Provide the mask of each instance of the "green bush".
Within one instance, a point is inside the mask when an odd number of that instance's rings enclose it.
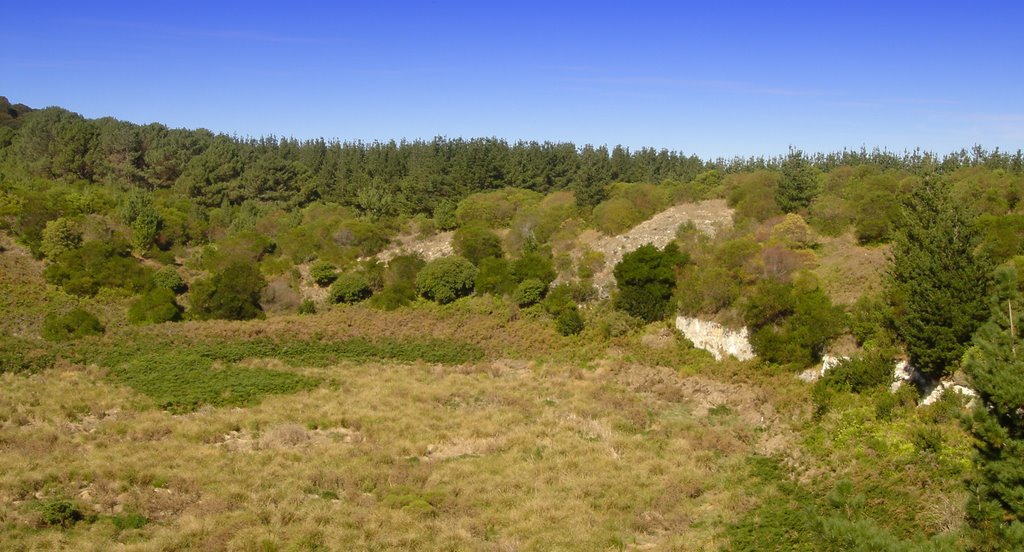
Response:
[[[298,308],[298,314],[303,315],[309,314],[313,314],[317,313],[314,301],[310,299],[306,299],[301,302]]]
[[[669,312],[673,305],[671,300],[676,284],[676,270],[689,260],[674,244],[670,244],[660,251],[652,245],[648,244],[626,254],[613,271],[619,289],[614,300],[615,307],[631,315],[649,322],[661,319]]]
[[[143,291],[151,284],[151,272],[129,256],[128,248],[124,243],[93,240],[78,248],[65,251],[45,268],[44,274],[48,282],[61,286],[66,292],[80,296],[93,296],[103,287],[124,289],[136,293]]]
[[[467,259],[475,265],[479,265],[484,258],[499,258],[503,256],[501,240],[492,230],[478,224],[463,226],[454,232],[452,240],[453,248],[457,254]]]
[[[51,527],[69,528],[79,521],[83,520],[85,516],[75,503],[66,499],[51,499],[38,504],[41,511],[41,520],[44,525]]]
[[[131,305],[128,311],[128,318],[131,323],[138,324],[153,324],[174,321],[181,319],[182,308],[176,302],[174,293],[170,288],[158,287],[147,293]]]
[[[104,327],[95,316],[81,308],[76,308],[63,315],[52,313],[45,317],[42,329],[42,336],[49,341],[66,341],[93,335],[100,335],[104,333]]]
[[[417,276],[416,281],[417,290],[424,297],[443,304],[451,302],[458,298],[472,293],[478,271],[472,263],[461,257],[453,256],[437,259],[426,264]]]
[[[40,250],[47,258],[54,259],[67,251],[78,248],[82,242],[82,234],[72,220],[62,217],[47,222],[42,232],[42,240],[40,246]]]
[[[584,321],[577,308],[574,307],[563,311],[556,316],[555,321],[555,328],[561,335],[566,336],[579,334],[584,328]]]
[[[753,329],[751,343],[758,355],[767,361],[783,364],[810,365],[819,360],[824,347],[846,327],[846,315],[841,309],[833,305],[827,295],[818,288],[804,289],[793,285],[765,281],[760,283],[745,305],[746,321]]]
[[[514,288],[515,283],[510,272],[509,263],[506,259],[500,258],[485,258],[479,263],[478,270],[478,274],[475,283],[476,292],[480,294],[489,294],[497,296],[502,296],[511,293]]]
[[[520,283],[516,288],[513,294],[514,301],[521,307],[526,307],[538,303],[544,296],[547,290],[547,285],[536,279],[529,279]]]
[[[510,272],[513,279],[517,284],[529,279],[535,279],[547,284],[549,284],[554,281],[557,275],[550,257],[538,252],[529,252],[513,262],[510,267]]]
[[[872,356],[842,360],[839,364],[828,370],[825,374],[816,384],[826,386],[838,390],[859,393],[881,387],[887,387],[893,380],[893,359],[884,356],[872,355]]]
[[[417,297],[417,291],[414,283],[406,282],[397,282],[385,287],[383,291],[374,295],[370,300],[370,304],[375,307],[390,311],[412,303]]]
[[[217,273],[210,279],[197,281],[193,286],[191,294],[192,315],[201,320],[212,319],[245,320],[264,317],[260,302],[260,291],[268,284],[256,265],[242,262],[236,262],[229,265],[224,271]]]
[[[176,294],[186,291],[187,286],[182,278],[176,269],[169,266],[165,266],[155,272],[153,276],[153,285],[158,288],[163,288],[171,290]]]
[[[350,272],[341,274],[331,286],[329,292],[329,296],[332,303],[356,303],[369,298],[372,293],[369,282],[364,274]]]
[[[322,287],[326,287],[332,284],[338,278],[337,269],[333,264],[323,261],[319,261],[310,266],[310,276],[316,285]]]

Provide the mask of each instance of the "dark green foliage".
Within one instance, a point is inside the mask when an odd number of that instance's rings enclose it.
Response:
[[[746,322],[752,329],[751,343],[758,355],[770,362],[805,366],[818,361],[825,346],[843,331],[846,325],[846,317],[841,309],[833,305],[827,295],[819,288],[805,289],[792,285],[765,280],[759,283],[744,306]]]
[[[584,328],[585,323],[577,308],[573,308],[564,310],[555,317],[555,328],[561,335],[566,336],[579,334]]]
[[[358,273],[351,272],[341,274],[331,286],[329,293],[331,302],[338,303],[356,303],[364,300],[370,297],[372,293],[369,282],[365,275]]]
[[[192,316],[202,320],[212,319],[245,320],[264,317],[259,301],[260,291],[268,284],[256,265],[242,262],[234,262],[222,271],[217,273],[210,279],[197,281],[193,286],[191,294]]]
[[[51,499],[41,502],[38,506],[41,512],[41,520],[43,524],[49,527],[57,527],[65,529],[70,527],[85,518],[84,514],[74,502],[66,499]]]
[[[52,313],[47,315],[43,323],[42,332],[43,338],[50,341],[66,341],[94,335],[103,335],[104,327],[95,316],[81,308],[76,308],[63,315]]]
[[[788,155],[781,165],[781,176],[776,193],[775,199],[780,209],[787,213],[807,209],[818,193],[819,189],[816,170],[800,151],[791,149]]]
[[[124,289],[133,292],[141,292],[151,284],[151,272],[129,256],[126,246],[117,242],[97,241],[89,241],[79,248],[66,251],[45,268],[44,275],[49,282],[62,287],[69,293],[81,296],[93,296],[103,287]]]
[[[525,307],[538,303],[544,296],[547,290],[547,285],[539,280],[533,279],[529,279],[520,283],[516,288],[513,294],[513,299],[519,307]]]
[[[1013,550],[1024,546],[1024,437],[1024,420],[1021,416],[1024,406],[1024,340],[1020,335],[1024,304],[1018,291],[1016,270],[1002,268],[996,275],[996,293],[991,303],[991,318],[975,334],[972,348],[968,350],[963,365],[973,387],[981,399],[981,406],[975,409],[967,424],[975,437],[977,473],[976,479],[971,486],[975,493],[969,509],[970,518],[986,543],[981,549],[1000,549],[999,541]]]
[[[154,287],[168,289],[177,294],[182,293],[188,289],[186,284],[176,269],[170,266],[166,266],[156,271],[153,275],[153,283]]]
[[[903,206],[888,271],[888,292],[894,307],[895,331],[906,346],[912,365],[927,376],[938,377],[956,368],[973,333],[988,318],[989,309],[987,301],[992,263],[984,254],[974,254],[981,238],[963,208],[952,201],[946,184],[931,182],[918,187],[912,192]]]
[[[836,390],[860,393],[882,387],[886,387],[893,381],[893,363],[891,357],[880,355],[847,359],[843,360],[829,370],[825,374],[816,384],[832,388]]]
[[[319,261],[310,266],[310,276],[314,282],[321,287],[326,287],[332,284],[338,277],[337,269],[333,264],[323,261]]]
[[[513,279],[517,284],[528,279],[535,279],[547,284],[549,284],[554,281],[557,275],[550,257],[538,252],[528,252],[520,258],[512,262],[510,269],[510,273]]]
[[[652,245],[647,244],[627,254],[615,267],[613,272],[618,286],[618,292],[615,297],[615,307],[631,315],[649,322],[664,318],[674,306],[671,300],[675,287],[677,275],[676,271],[688,262],[688,257],[679,251],[675,244],[670,244],[660,251]]]
[[[314,314],[318,311],[316,311],[315,303],[310,299],[306,299],[301,302],[298,307],[298,314],[303,315],[310,314]]]
[[[0,373],[37,372],[51,367],[57,358],[56,354],[50,346],[44,346],[36,342],[11,336],[0,335]]]
[[[454,232],[452,240],[453,246],[457,254],[467,259],[475,265],[479,265],[484,258],[499,258],[503,256],[501,240],[492,230],[481,225],[471,225],[460,228]]]
[[[147,293],[131,305],[128,311],[128,320],[135,324],[153,324],[180,320],[183,309],[176,303],[175,294],[170,288],[158,287]]]
[[[515,284],[510,273],[509,263],[506,259],[500,258],[485,258],[480,263],[478,267],[479,271],[475,283],[475,288],[477,293],[482,294],[489,294],[497,296],[502,296],[511,293],[514,288]]]
[[[442,304],[449,303],[460,297],[471,294],[478,274],[477,268],[467,260],[461,257],[454,256],[437,259],[426,264],[416,277],[416,285],[418,293],[426,298]]]

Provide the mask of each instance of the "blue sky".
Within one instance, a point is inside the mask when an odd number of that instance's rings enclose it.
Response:
[[[918,147],[943,153],[976,144],[1014,151],[1024,146],[1024,2],[963,2],[573,2],[67,2],[8,2],[0,35],[0,95],[36,107],[59,105],[83,114],[256,136],[268,134],[301,138],[378,139],[496,136],[504,138],[667,148],[708,157],[783,153],[790,144],[811,152],[877,146],[899,151]]]

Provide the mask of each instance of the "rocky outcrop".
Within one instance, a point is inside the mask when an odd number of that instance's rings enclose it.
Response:
[[[753,359],[755,355],[749,340],[749,334],[748,329],[744,327],[737,330],[727,328],[717,323],[696,318],[679,316],[676,320],[676,326],[696,347],[710,352],[716,360],[722,361],[726,354],[742,361]]]

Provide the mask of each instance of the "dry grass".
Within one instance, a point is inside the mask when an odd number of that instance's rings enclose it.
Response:
[[[865,247],[858,245],[852,233],[848,233],[836,238],[820,237],[821,246],[817,254],[818,267],[813,271],[821,280],[825,289],[833,301],[839,304],[848,305],[853,303],[861,296],[876,293],[881,289],[882,279],[887,263],[888,245]]]
[[[460,366],[346,364],[301,372],[327,382],[314,390],[272,397],[249,409],[205,409],[179,416],[145,407],[146,402],[126,389],[109,385],[96,369],[67,368],[30,376],[3,376],[0,415],[0,517],[10,549],[70,548],[102,551],[117,543],[125,550],[231,550],[351,549],[596,550],[623,548],[684,549],[716,548],[719,528],[738,514],[735,505],[749,502],[739,481],[743,459],[755,449],[760,422],[741,416],[723,418],[707,411],[706,382],[693,384],[667,370],[650,377],[628,376],[640,369],[612,363],[595,372],[563,366],[503,361]],[[42,529],[34,503],[50,497],[68,497],[98,519],[66,530]],[[151,521],[142,528],[117,531],[109,518],[135,511]]]

